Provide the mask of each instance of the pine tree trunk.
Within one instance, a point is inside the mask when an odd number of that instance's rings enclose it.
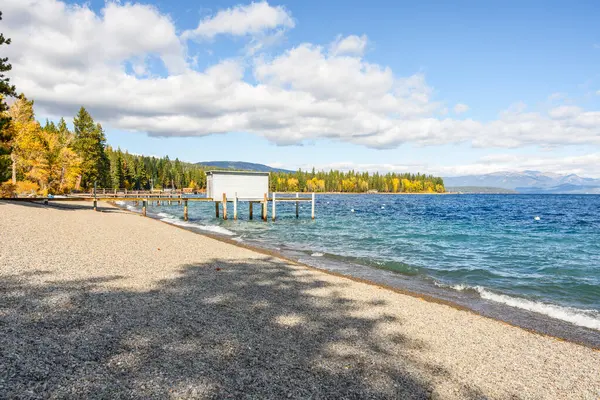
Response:
[[[13,151],[13,153],[11,153],[12,169],[12,183],[15,184],[16,184],[17,180],[16,169],[16,156]]]

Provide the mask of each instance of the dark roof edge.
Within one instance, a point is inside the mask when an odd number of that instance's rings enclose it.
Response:
[[[250,171],[240,171],[220,170],[211,170],[206,172],[207,175],[220,174],[244,175],[266,175],[266,176],[270,175],[270,172]]]

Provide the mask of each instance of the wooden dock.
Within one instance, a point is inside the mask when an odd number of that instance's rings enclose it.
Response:
[[[1,198],[0,200],[30,202],[42,202],[46,204],[53,202],[88,201],[92,203],[93,210],[98,211],[98,201],[105,201],[109,202],[124,201],[133,202],[137,205],[142,204],[142,215],[146,216],[148,207],[174,204],[183,206],[183,220],[188,221],[188,202],[215,202],[215,218],[222,216],[223,220],[228,220],[228,203],[233,205],[233,219],[238,220],[238,204],[246,201],[249,205],[249,219],[253,220],[253,206],[258,203],[261,208],[261,219],[266,222],[268,218],[268,205],[271,204],[272,210],[271,215],[272,221],[276,221],[277,209],[277,203],[286,202],[295,203],[295,216],[299,219],[299,202],[311,202],[311,218],[315,220],[315,193],[311,193],[311,197],[301,196],[297,192],[294,197],[285,196],[290,193],[280,193],[272,192],[270,198],[266,192],[262,199],[250,198],[239,198],[235,196],[229,199],[224,192],[221,199],[216,199],[204,197],[190,197],[186,193],[139,191],[114,191],[108,193],[104,190],[93,193],[84,193],[62,197]]]

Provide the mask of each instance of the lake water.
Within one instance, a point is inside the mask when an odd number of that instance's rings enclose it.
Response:
[[[168,222],[228,236],[236,240],[280,251],[291,257],[316,266],[422,292],[454,301],[470,299],[472,308],[478,308],[476,300],[490,309],[496,304],[528,312],[526,320],[536,319],[531,313],[542,315],[594,330],[600,330],[600,196],[576,195],[317,195],[315,220],[310,220],[310,203],[301,203],[300,218],[295,219],[295,203],[277,203],[277,222],[248,221],[248,205],[241,202],[238,209],[240,219],[224,221],[215,219],[213,203],[190,202],[188,223],[183,223],[181,206],[150,207],[149,212]],[[254,216],[260,216],[260,207],[255,205]]]

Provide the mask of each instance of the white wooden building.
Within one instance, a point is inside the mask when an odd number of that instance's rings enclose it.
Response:
[[[225,170],[221,171],[207,171],[207,197],[220,201],[225,193],[228,201],[236,198],[240,200],[262,200],[265,194],[269,194],[269,172],[233,171]]]

